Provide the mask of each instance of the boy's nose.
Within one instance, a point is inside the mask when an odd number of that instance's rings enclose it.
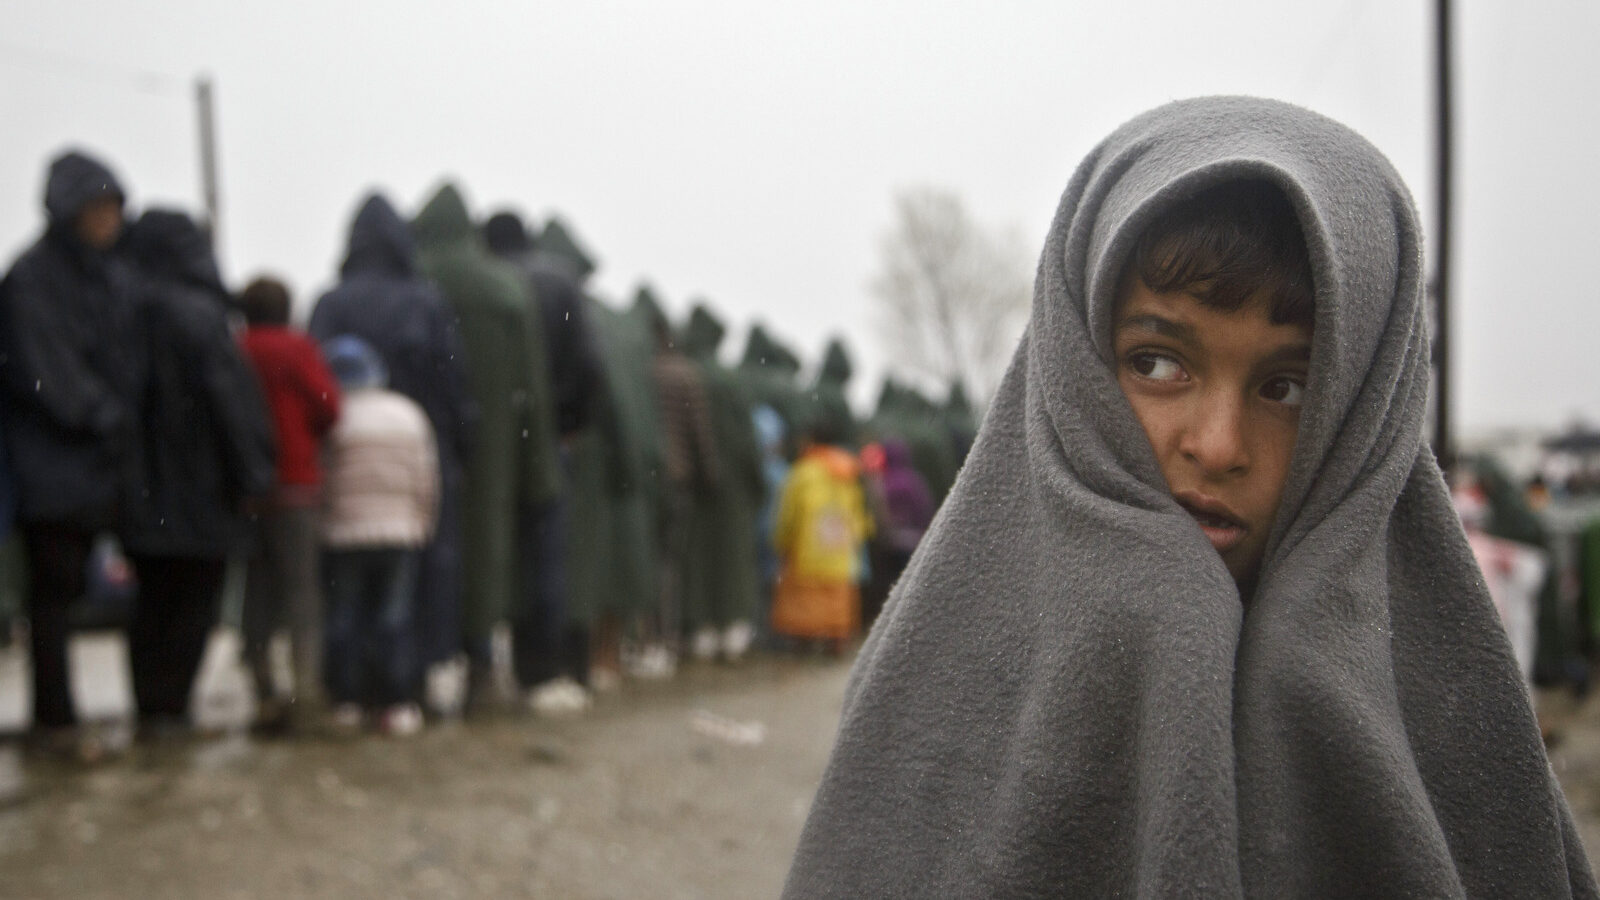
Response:
[[[1216,395],[1209,395],[1199,399],[1192,409],[1179,443],[1179,451],[1209,475],[1220,475],[1244,470],[1249,465],[1249,446],[1244,434],[1244,405],[1238,398]]]

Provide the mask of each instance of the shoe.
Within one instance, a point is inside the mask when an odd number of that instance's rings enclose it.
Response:
[[[334,735],[350,736],[360,732],[364,722],[364,712],[359,705],[352,703],[340,703],[332,708],[325,719],[329,729]]]
[[[569,678],[561,677],[544,682],[530,690],[527,700],[529,708],[538,715],[546,717],[561,717],[581,714],[592,707],[593,701],[589,691]]]
[[[747,621],[740,620],[728,625],[722,635],[722,657],[729,662],[736,662],[742,659],[749,651],[754,641],[755,634],[753,626]]]
[[[410,737],[419,733],[423,728],[424,723],[422,711],[415,703],[403,703],[388,707],[380,715],[378,725],[379,732],[390,737]]]
[[[195,736],[195,732],[187,716],[165,714],[149,714],[140,718],[135,728],[135,737],[141,744],[169,744],[178,743]]]
[[[634,677],[643,680],[663,680],[673,677],[676,669],[676,658],[665,645],[655,644],[644,648],[633,662],[630,672]]]
[[[259,737],[286,737],[291,731],[291,723],[288,705],[276,698],[259,700],[250,729],[251,733]]]
[[[117,755],[118,748],[114,747],[108,739],[95,728],[86,726],[66,726],[49,728],[34,728],[27,736],[25,747],[29,752],[70,764],[92,766],[107,762]]]
[[[713,626],[707,625],[700,628],[695,632],[691,641],[691,654],[696,660],[705,661],[713,659],[717,654],[718,650],[719,638],[717,631]]]
[[[617,670],[603,666],[594,666],[591,671],[589,681],[594,692],[605,693],[617,690],[621,685],[622,677]]]

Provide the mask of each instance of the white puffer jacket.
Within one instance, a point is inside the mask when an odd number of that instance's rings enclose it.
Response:
[[[357,389],[344,395],[340,419],[325,440],[325,504],[321,528],[324,545],[338,549],[423,546],[431,539],[436,522],[440,479],[434,433],[423,411],[410,398],[386,389]]]

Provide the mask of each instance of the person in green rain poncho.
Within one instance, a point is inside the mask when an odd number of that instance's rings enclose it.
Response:
[[[592,634],[594,687],[602,690],[621,676],[621,633],[656,602],[658,587],[654,528],[656,501],[655,473],[659,467],[660,446],[650,362],[651,338],[647,323],[632,312],[620,312],[590,296],[585,302],[602,369],[601,385],[594,393],[593,428],[572,444],[572,517],[569,550],[569,615]]]
[[[422,271],[439,285],[455,319],[466,359],[469,389],[480,411],[465,468],[466,484],[463,499],[464,574],[462,639],[469,663],[468,707],[491,700],[492,671],[489,647],[492,628],[512,610],[516,563],[513,545],[519,508],[536,507],[555,498],[559,482],[553,415],[540,314],[528,300],[526,283],[511,265],[489,256],[458,188],[447,183],[433,196],[413,222]]]
[[[741,658],[754,637],[750,619],[760,590],[756,551],[751,539],[765,489],[760,449],[756,439],[750,399],[736,374],[719,362],[716,354],[727,329],[703,304],[694,306],[684,331],[683,348],[698,363],[706,391],[722,478],[710,489],[697,494],[690,514],[689,545],[684,591],[684,616],[692,654],[701,659],[720,654],[730,662]]]
[[[782,418],[790,444],[785,455],[791,459],[795,454],[794,439],[805,426],[808,404],[803,390],[795,380],[801,366],[799,360],[791,350],[771,337],[764,327],[758,324],[752,327],[748,337],[745,352],[736,370],[750,394],[753,404],[769,406]]]
[[[805,420],[799,424],[804,428],[816,424],[820,420],[825,421],[830,433],[837,435],[841,445],[851,450],[857,445],[857,422],[848,402],[847,391],[853,368],[848,352],[840,339],[829,340],[824,352],[822,365],[808,395],[809,410]]]

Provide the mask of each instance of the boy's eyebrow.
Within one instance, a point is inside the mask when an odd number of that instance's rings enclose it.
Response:
[[[1177,322],[1152,314],[1145,313],[1128,317],[1117,324],[1116,330],[1135,329],[1147,331],[1180,341],[1191,342],[1196,338],[1193,327],[1185,323]]]
[[[1291,362],[1309,362],[1311,355],[1311,345],[1307,343],[1295,343],[1282,346],[1270,354],[1263,362],[1268,363]]]

